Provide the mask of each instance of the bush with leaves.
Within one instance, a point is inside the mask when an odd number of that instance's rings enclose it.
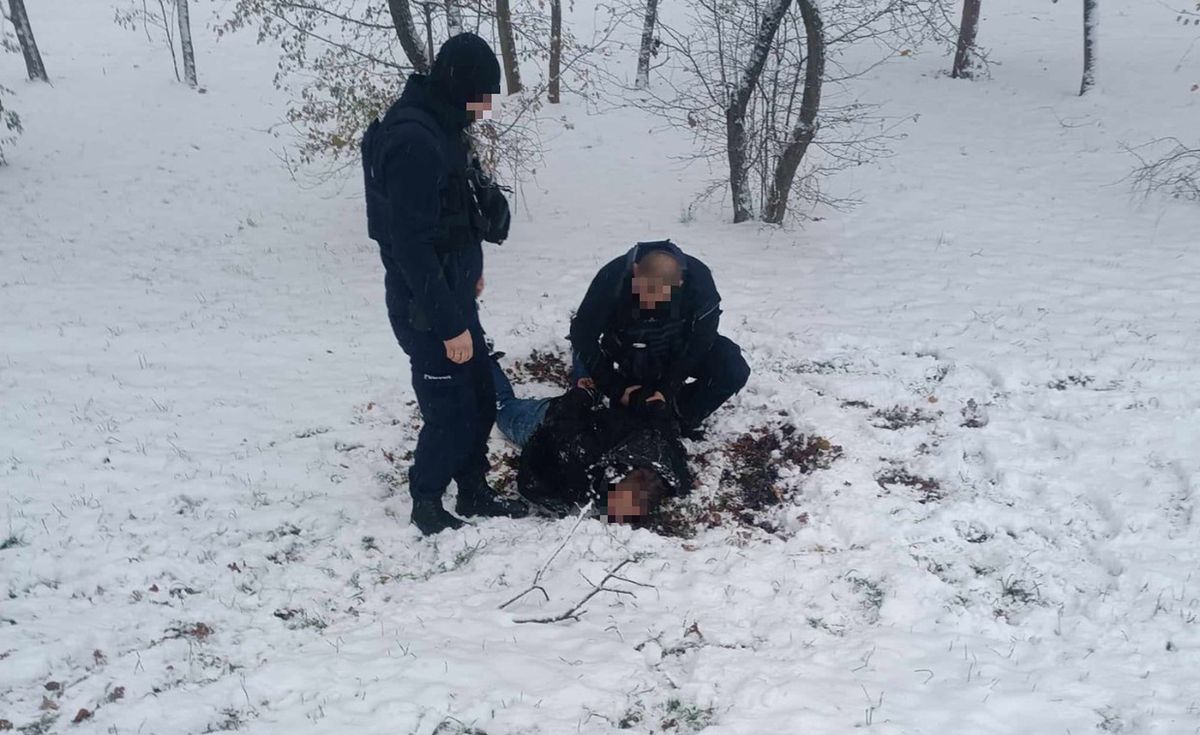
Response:
[[[14,94],[12,90],[0,84],[0,166],[5,163],[5,149],[10,147],[22,130],[21,120],[17,112],[10,107],[6,101]],[[0,53],[21,53],[20,48],[6,27],[0,27]]]
[[[482,35],[498,50],[495,0],[430,2],[343,0],[310,3],[299,0],[236,0],[231,14],[219,25],[218,36],[248,28],[256,31],[260,42],[276,42],[282,50],[274,80],[276,87],[295,91],[285,120],[296,132],[299,140],[287,156],[289,165],[327,164],[326,175],[357,165],[358,145],[363,130],[397,98],[408,74],[426,63],[447,36],[450,26]],[[537,122],[549,80],[544,76],[538,85],[523,84],[523,91],[507,99],[492,119],[475,126],[477,149],[489,170],[508,169],[510,179],[539,165],[542,149]],[[549,56],[549,20],[539,0],[514,0],[510,5],[518,61],[543,61]],[[566,90],[588,92],[591,78],[586,60],[599,49],[617,22],[608,18],[590,44],[581,43],[566,29],[563,33],[563,85]]]
[[[6,104],[6,97],[12,96],[12,90],[0,85],[0,166],[6,162],[5,149],[11,145],[22,131],[22,127],[20,118],[16,111],[9,108]]]

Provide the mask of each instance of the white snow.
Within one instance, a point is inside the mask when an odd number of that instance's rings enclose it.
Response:
[[[13,88],[27,128],[0,175],[0,535],[16,543],[0,551],[0,718],[28,732],[197,733],[202,731],[541,734],[627,732],[788,733],[1200,733],[1200,535],[1194,509],[1200,485],[1200,209],[1183,202],[1134,199],[1122,179],[1133,165],[1121,145],[1200,131],[1193,32],[1154,2],[1107,2],[1099,88],[1079,99],[1079,7],[1022,0],[986,8],[979,41],[992,49],[994,79],[967,84],[936,75],[950,60],[931,50],[880,66],[857,89],[892,117],[914,116],[893,156],[832,181],[864,204],[797,229],[731,225],[718,210],[681,215],[709,172],[678,164],[690,141],[634,111],[592,115],[576,102],[562,106],[570,126],[549,128],[547,165],[529,182],[511,242],[490,250],[484,322],[510,356],[562,345],[568,316],[598,266],[636,240],[668,236],[712,265],[725,299],[724,331],[742,344],[756,373],[698,452],[787,410],[802,431],[828,437],[845,451],[830,469],[796,478],[797,499],[777,512],[778,535],[730,525],[684,540],[585,520],[541,580],[551,600],[534,593],[502,611],[567,535],[574,519],[493,521],[426,541],[409,524],[403,473],[384,457],[412,448],[415,418],[406,362],[386,326],[380,263],[365,233],[357,178],[335,186],[292,181],[281,164],[283,97],[270,87],[274,52],[238,35],[215,43],[199,5],[192,15],[202,96],[175,82],[164,50],[114,26],[104,0],[46,0],[29,8],[54,86],[24,84],[19,56],[0,56],[0,83]],[[581,620],[541,626],[514,620],[566,611],[613,565],[632,555],[623,594],[595,596]],[[875,479],[892,466],[938,482],[941,498]],[[891,431],[874,409],[919,408],[929,421]]]

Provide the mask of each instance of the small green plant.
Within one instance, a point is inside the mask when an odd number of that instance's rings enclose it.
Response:
[[[713,723],[714,710],[710,707],[704,708],[695,704],[685,703],[675,697],[667,701],[663,719],[660,723],[660,727],[664,730],[674,730],[680,733],[697,733]]]

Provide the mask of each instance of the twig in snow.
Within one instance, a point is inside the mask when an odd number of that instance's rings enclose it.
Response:
[[[567,544],[582,521],[591,511],[594,501],[589,501],[581,510],[574,523],[559,545],[535,574],[529,587],[514,597],[500,605],[498,609],[504,609],[534,590],[540,591],[549,602],[549,595],[540,584],[540,580],[550,565]]]
[[[545,624],[560,622],[567,620],[579,620],[582,614],[584,606],[594,597],[602,592],[608,592],[618,595],[626,595],[636,597],[632,591],[605,586],[609,581],[615,579],[621,579],[617,572],[636,560],[631,557],[624,560],[612,569],[577,603],[569,609],[557,615],[543,618],[531,618],[515,619],[515,623],[541,623]],[[634,583],[643,586],[651,586],[640,583]]]

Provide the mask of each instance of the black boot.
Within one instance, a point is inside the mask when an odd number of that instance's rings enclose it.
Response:
[[[483,479],[473,482],[459,483],[455,511],[458,515],[466,517],[476,516],[522,518],[529,514],[528,506],[520,500],[512,500],[498,496]]]
[[[413,498],[411,522],[418,527],[422,534],[427,536],[436,534],[447,529],[457,530],[465,525],[463,521],[446,511],[443,506],[440,498]]]

